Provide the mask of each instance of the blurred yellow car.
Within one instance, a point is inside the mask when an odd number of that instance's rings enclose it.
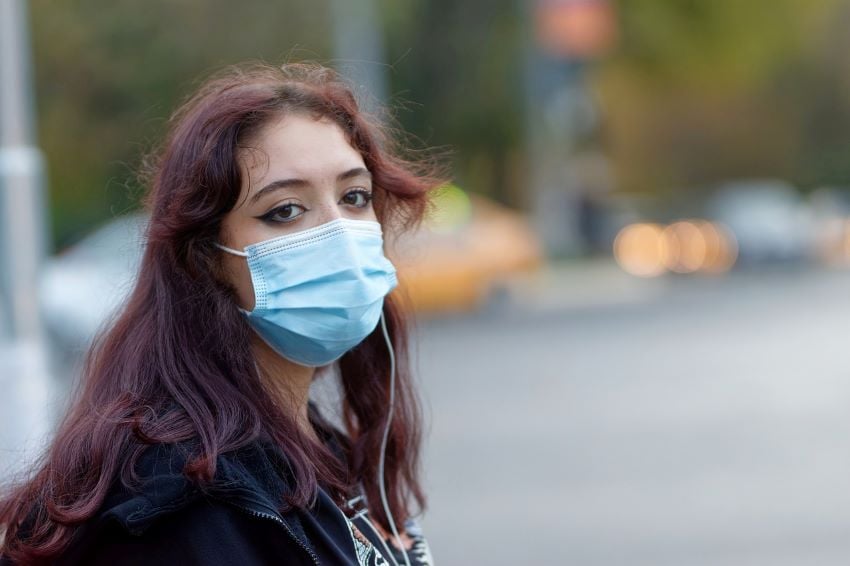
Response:
[[[435,200],[435,214],[427,218],[420,229],[399,238],[388,245],[388,254],[397,267],[400,282],[398,292],[414,311],[422,312],[467,311],[484,305],[494,290],[513,276],[537,270],[543,263],[542,246],[526,218],[521,214],[482,196],[468,195],[456,187],[448,185]]]

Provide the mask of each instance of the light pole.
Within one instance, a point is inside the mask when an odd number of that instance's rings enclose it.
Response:
[[[584,70],[587,63],[610,48],[616,37],[616,29],[613,4],[608,0],[517,0],[524,19],[524,58],[525,134],[530,176],[531,211],[535,227],[548,253],[553,256],[575,256],[582,252],[583,244],[580,232],[579,190],[574,159],[577,142],[595,126],[595,111],[585,83]]]
[[[44,208],[44,160],[35,143],[34,116],[26,7],[22,0],[0,0],[0,221],[0,373],[0,463],[0,475],[14,471],[35,453],[51,429],[51,418],[48,405],[50,386],[46,347],[38,300],[39,269],[46,254],[46,226]]]
[[[332,0],[330,5],[333,42],[334,64],[341,74],[354,81],[359,90],[363,90],[360,102],[364,104],[366,110],[372,113],[377,112],[380,106],[388,102],[388,88],[386,75],[385,52],[380,10],[375,0]]]

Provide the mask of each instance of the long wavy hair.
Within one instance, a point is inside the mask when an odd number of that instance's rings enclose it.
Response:
[[[0,503],[0,529],[6,530],[1,552],[15,561],[27,564],[48,560],[65,550],[76,528],[97,512],[116,477],[130,488],[137,479],[133,466],[142,452],[152,444],[191,441],[198,447],[187,461],[183,472],[201,487],[214,481],[217,457],[266,436],[278,444],[291,466],[295,487],[280,509],[309,505],[320,483],[340,500],[359,482],[370,502],[380,502],[377,468],[390,393],[390,359],[380,326],[338,362],[343,397],[341,411],[347,434],[345,466],[325,446],[312,441],[297,427],[295,415],[285,414],[275,402],[257,372],[251,349],[251,329],[236,305],[234,290],[221,280],[221,251],[216,248],[222,218],[237,204],[242,180],[239,163],[240,147],[273,119],[296,112],[334,121],[361,154],[373,177],[375,210],[379,221],[391,235],[416,226],[428,208],[428,192],[440,183],[430,161],[405,159],[385,127],[360,109],[350,86],[332,70],[314,63],[293,63],[278,67],[257,63],[231,67],[207,80],[172,116],[169,134],[149,162],[147,207],[150,215],[144,252],[135,286],[120,313],[89,350],[80,383],[52,441],[28,477],[6,492]],[[394,292],[385,299],[384,313],[396,355],[396,403],[387,447],[385,468],[389,506],[399,529],[406,518],[425,509],[425,500],[418,476],[420,416],[407,356],[408,315]],[[372,505],[371,513],[386,529],[390,525],[381,505]],[[16,536],[25,519],[27,536]]]

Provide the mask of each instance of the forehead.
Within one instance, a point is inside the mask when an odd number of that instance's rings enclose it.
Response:
[[[362,157],[358,151],[350,145],[342,129],[335,123],[326,118],[316,118],[303,114],[296,113],[285,115],[272,121],[261,129],[247,145],[251,149],[241,152],[240,161],[249,171],[252,186],[266,179],[286,177],[309,180],[335,176],[354,167],[365,166]]]

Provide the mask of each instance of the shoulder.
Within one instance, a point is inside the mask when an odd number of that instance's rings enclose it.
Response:
[[[202,497],[194,500],[157,518],[141,532],[131,533],[118,522],[103,520],[83,531],[57,563],[61,566],[80,565],[109,566],[159,563],[189,565],[227,564],[262,565],[285,559],[285,564],[313,564],[294,541],[280,535],[271,523],[258,520],[221,501]]]
[[[133,467],[133,471],[139,482],[126,486],[119,477],[112,478],[111,486],[95,517],[90,519],[88,523],[115,523],[131,534],[140,534],[148,528],[154,518],[182,508],[200,497],[202,491],[182,472],[194,449],[194,443],[179,443],[177,444],[157,444],[146,447],[140,454]]]
[[[259,441],[232,452],[220,455],[216,462],[216,475],[211,483],[202,487],[190,480],[183,472],[187,460],[191,457],[193,446],[185,444],[153,445],[144,450],[134,467],[139,480],[134,486],[126,486],[116,477],[99,511],[78,528],[63,564],[96,564],[110,556],[110,563],[128,564],[137,563],[133,557],[145,557],[145,563],[164,559],[167,563],[198,564],[232,563],[226,558],[233,552],[233,563],[253,564],[251,557],[263,564],[263,553],[273,552],[275,556],[285,556],[294,540],[269,535],[268,530],[274,523],[256,520],[259,512],[276,513],[278,505],[273,494],[284,494],[287,486],[280,474],[282,456]]]
[[[282,452],[266,439],[260,438],[235,450],[217,455],[214,476],[210,482],[201,486],[184,473],[187,463],[198,451],[198,443],[194,441],[171,444],[158,444],[147,447],[140,455],[134,466],[134,472],[139,481],[127,486],[118,478],[114,478],[110,489],[99,511],[99,517],[118,523],[130,534],[140,534],[160,518],[200,500],[227,501],[243,498],[269,498],[264,503],[274,507],[290,489],[286,473],[288,466]]]

